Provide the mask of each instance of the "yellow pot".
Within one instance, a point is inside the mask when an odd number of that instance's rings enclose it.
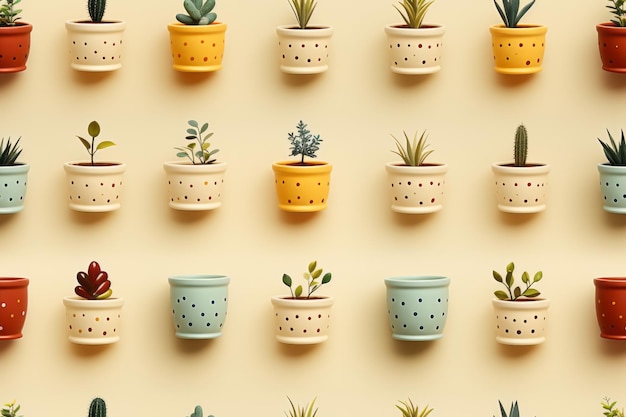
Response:
[[[275,184],[279,207],[282,210],[292,212],[314,212],[326,209],[330,185],[330,176],[332,167],[329,163],[323,162],[307,162],[307,165],[297,165],[297,162],[291,161],[275,162],[272,167],[275,175]]]
[[[545,49],[545,38],[548,27],[536,25],[520,25],[515,28],[508,28],[501,25],[495,25],[490,27],[490,31],[492,36],[492,45],[495,67],[496,72],[504,74],[531,74],[541,71]]]
[[[223,23],[215,22],[209,25],[185,25],[181,23],[172,23],[168,25],[168,30],[170,34],[170,42],[174,69],[184,72],[209,72],[216,71],[222,68],[222,61],[224,52],[225,36],[227,25]]]

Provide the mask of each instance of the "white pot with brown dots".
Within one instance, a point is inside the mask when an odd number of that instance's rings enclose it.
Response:
[[[174,209],[179,210],[195,211],[212,210],[221,206],[225,172],[227,168],[227,164],[223,162],[218,162],[210,164],[195,164],[175,161],[173,162],[165,162],[164,167],[167,181],[169,206]]]
[[[441,61],[443,46],[443,39],[445,32],[445,27],[440,25],[424,25],[419,28],[411,28],[405,25],[387,25],[384,30],[387,35],[390,61],[390,68],[392,72],[400,74],[431,74],[437,72],[441,69]]]
[[[495,182],[495,190],[497,206],[500,211],[510,213],[535,213],[545,210],[547,206],[546,202],[548,189],[548,175],[551,168],[549,164],[533,163],[529,163],[522,167],[516,167],[511,163],[494,163],[492,166]]]
[[[335,299],[331,297],[296,298],[275,296],[270,299],[274,308],[275,321],[275,332],[276,338],[279,342],[287,344],[315,344],[327,341],[331,318],[331,309]]]
[[[502,300],[494,298],[492,301],[495,315],[496,339],[500,344],[515,345],[536,345],[544,342],[546,338],[546,333],[547,315],[550,304],[550,299],[519,299],[515,301],[506,300]]]
[[[391,201],[391,209],[395,212],[407,214],[423,214],[436,212],[442,209],[444,200],[445,176],[448,169],[448,164],[428,164],[420,166],[409,166],[405,165],[401,162],[387,163],[386,168],[388,179],[387,185]]]
[[[77,344],[94,345],[110,344],[119,341],[120,337],[120,330],[122,315],[122,308],[124,302],[122,298],[110,298],[98,300],[88,300],[75,296],[63,298],[66,312],[68,337],[70,341]]]
[[[64,164],[68,194],[69,207],[74,210],[84,212],[107,212],[116,210],[120,208],[123,184],[123,176],[127,164],[114,162],[112,163],[97,163],[93,166],[87,162],[68,162]]]
[[[281,161],[272,165],[275,177],[275,185],[279,208],[284,211],[293,212],[314,212],[326,209],[330,187],[330,179],[332,168],[331,164],[322,161],[308,162],[301,164],[296,161]]]
[[[280,68],[284,73],[295,74],[315,74],[327,71],[329,65],[330,47],[330,43],[333,32],[333,28],[324,26],[320,27],[308,27],[302,30],[298,27],[288,26],[279,26],[277,28]]]
[[[79,71],[92,72],[101,72],[112,71],[120,69],[122,65],[123,45],[123,36],[126,26],[126,22],[122,21],[110,21],[98,23],[94,23],[89,21],[66,21],[65,25],[67,30],[70,62],[72,68]]]

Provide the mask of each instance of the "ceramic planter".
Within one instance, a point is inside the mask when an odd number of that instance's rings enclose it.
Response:
[[[430,164],[416,167],[404,165],[402,162],[386,163],[386,169],[388,177],[388,187],[391,198],[391,208],[394,212],[409,214],[420,214],[436,212],[442,209],[444,200],[445,175],[449,166],[445,164]]]
[[[219,162],[208,164],[195,164],[175,161],[164,163],[168,187],[168,196],[169,206],[174,209],[181,210],[195,211],[216,209],[222,205],[222,196],[224,179],[224,175],[227,167],[227,163]]]
[[[548,175],[550,171],[550,164],[536,164],[530,163],[523,167],[516,167],[509,163],[496,163],[491,166],[495,180],[495,189],[497,206],[500,211],[510,213],[534,213],[542,211],[546,209],[546,200],[548,188]]]
[[[123,175],[127,165],[123,163],[97,163],[93,167],[89,163],[79,162],[66,162],[64,167],[68,189],[69,199],[69,207],[74,210],[85,212],[104,212],[113,211],[119,209],[121,205],[121,195],[123,183]]]
[[[608,164],[598,164],[597,168],[599,172],[600,182],[600,187],[603,199],[603,209],[609,213],[626,214],[626,191],[624,188],[626,185],[626,166],[612,166]]]
[[[442,337],[448,314],[448,299],[450,278],[441,276],[409,276],[407,277],[394,277],[385,279],[388,318],[392,333],[392,337],[397,340],[410,341],[428,341],[438,339]]]
[[[607,339],[626,340],[626,278],[622,277],[602,278],[594,278],[595,294],[595,306],[597,322],[600,329],[600,336]]]
[[[168,24],[168,29],[170,36],[170,45],[173,62],[173,68],[178,71],[185,72],[213,72],[221,69],[225,46],[225,34],[227,27],[225,23],[215,22],[209,25],[185,25],[181,23],[174,23]]]
[[[32,25],[24,22],[17,22],[15,26],[0,27],[0,73],[12,73],[26,70],[26,64],[29,56],[31,39]]]
[[[0,340],[5,340],[21,338],[23,336],[22,331],[26,319],[28,304],[28,291],[29,279],[25,278],[0,278]]]
[[[400,74],[429,74],[438,72],[440,68],[445,28],[440,25],[424,25],[418,29],[414,29],[404,25],[386,25],[385,30],[388,39],[390,62],[390,68],[392,72]]]
[[[492,38],[492,47],[495,67],[494,68],[496,72],[504,74],[532,74],[541,71],[545,49],[545,42],[547,27],[538,25],[519,25],[515,28],[508,28],[503,25],[495,25],[490,27],[490,31]]]
[[[275,330],[276,338],[279,342],[287,344],[315,344],[325,342],[328,338],[328,334],[331,318],[331,310],[334,300],[332,297],[311,297],[310,299],[273,296],[271,300],[274,309],[275,319]]]
[[[0,166],[0,214],[9,214],[18,212],[23,210],[27,186],[27,176],[30,166],[25,163],[11,166]]]
[[[277,29],[280,64],[280,68],[284,73],[295,74],[315,74],[325,72],[328,68],[330,46],[333,30],[331,27],[310,27],[302,30],[298,27],[288,26],[279,26]]]
[[[539,299],[511,301],[500,300],[494,298],[492,301],[495,313],[496,337],[498,343],[510,345],[536,345],[544,342],[547,322],[547,314],[550,303],[550,299]]]
[[[625,73],[626,71],[626,42],[626,27],[619,27],[611,22],[597,24],[596,28],[598,36],[598,46],[603,70],[618,73]]]
[[[76,344],[93,345],[97,345],[110,344],[119,341],[122,316],[122,308],[124,302],[122,298],[111,298],[95,300],[88,300],[75,296],[62,299],[66,309],[67,328],[69,341]]]
[[[69,47],[70,66],[75,70],[87,72],[101,72],[112,71],[120,69],[122,65],[123,41],[123,36],[126,25],[124,21],[114,21],[95,23],[88,21],[66,21],[65,25],[67,30]]]
[[[300,165],[296,162],[290,161],[283,161],[272,164],[275,177],[275,183],[279,209],[290,212],[313,212],[320,211],[326,208],[330,186],[330,177],[332,166],[326,162],[307,162],[306,165]]]
[[[231,278],[221,275],[188,275],[169,277],[171,310],[176,336],[183,339],[213,339],[222,335],[222,330],[226,320],[228,303],[228,285]]]

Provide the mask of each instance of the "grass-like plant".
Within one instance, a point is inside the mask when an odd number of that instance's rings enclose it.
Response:
[[[16,159],[21,155],[22,150],[19,146],[20,137],[16,142],[12,144],[9,136],[5,144],[3,137],[0,141],[0,166],[11,166],[16,165]]]
[[[293,279],[287,274],[283,274],[282,281],[290,290],[292,298],[310,298],[313,293],[321,287],[321,286],[330,282],[332,277],[332,273],[328,272],[322,276],[323,272],[323,268],[317,268],[317,261],[313,261],[308,264],[307,272],[304,273],[303,276],[307,284],[307,293],[305,297],[302,296],[304,290],[303,285],[298,285],[294,290],[292,289]]]
[[[501,417],[520,417],[519,407],[517,401],[513,402],[511,405],[510,412],[509,410],[508,416],[501,402],[499,400],[499,406],[501,414]]]
[[[91,121],[88,126],[88,133],[91,138],[90,141],[85,139],[80,136],[77,136],[78,138],[86,149],[90,156],[90,166],[95,166],[94,157],[97,151],[113,146],[115,146],[115,143],[111,141],[101,141],[96,145],[95,139],[100,135],[101,129],[99,123],[96,121]]]
[[[307,125],[301,119],[297,125],[297,134],[292,132],[288,134],[288,138],[291,143],[291,156],[301,156],[300,164],[305,166],[304,157],[314,158],[317,157],[316,153],[319,149],[320,143],[324,140],[320,139],[320,135],[314,135],[307,129]]]
[[[22,9],[15,9],[14,6],[21,2],[21,0],[4,0],[4,4],[0,4],[0,27],[5,26],[15,26],[17,21],[22,18],[18,16],[22,11]]]
[[[514,263],[510,262],[506,267],[506,274],[504,280],[501,274],[494,270],[493,272],[493,276],[496,281],[503,284],[506,288],[506,291],[501,290],[497,290],[493,293],[499,300],[516,301],[521,297],[528,298],[535,298],[539,296],[540,292],[531,286],[541,280],[543,276],[542,271],[538,271],[531,280],[528,272],[524,271],[521,278],[522,282],[525,284],[525,288],[522,290],[521,286],[513,286],[515,281],[513,274],[514,270]]]
[[[521,19],[535,3],[535,0],[531,1],[527,4],[520,10],[520,0],[502,0],[502,6],[495,0],[493,1],[501,18],[504,24],[508,28],[516,28],[518,24]]]
[[[617,26],[622,27],[626,26],[626,10],[625,8],[626,4],[626,0],[609,0],[610,4],[606,6],[614,16],[614,19],[611,19],[611,22]]]
[[[401,405],[395,405],[401,412],[403,417],[426,417],[434,410],[427,405],[420,413],[419,406],[413,404],[412,400],[408,398],[408,401],[399,401]]]
[[[217,16],[215,12],[213,12],[216,2],[215,0],[192,0],[184,0],[183,5],[188,14],[184,14],[180,13],[176,15],[176,19],[180,22],[186,25],[208,25],[212,23],[216,20]]]
[[[616,408],[617,404],[617,401],[613,401],[608,397],[604,397],[601,403],[601,405],[604,411],[603,415],[607,417],[624,417],[624,409]]]
[[[405,142],[404,147],[402,144],[395,136],[391,135],[394,139],[396,144],[397,150],[392,152],[400,156],[404,162],[405,165],[410,166],[420,166],[424,165],[426,158],[435,150],[427,150],[428,147],[426,131],[424,131],[418,139],[418,132],[416,132],[411,143],[411,141],[406,132],[404,132]]]
[[[291,8],[294,14],[300,29],[306,29],[313,13],[317,5],[316,0],[288,0]]]
[[[623,130],[621,132],[621,139],[618,145],[613,138],[609,130],[607,128],[607,132],[610,140],[610,144],[605,142],[598,138],[598,140],[602,146],[605,156],[607,159],[609,164],[613,166],[626,166],[626,142]]]
[[[395,5],[394,6],[401,16],[408,27],[416,29],[421,27],[423,20],[428,9],[435,0],[401,0],[399,3],[401,8]]]
[[[290,401],[291,409],[284,414],[289,417],[315,417],[319,408],[315,408],[315,403],[316,399],[314,398],[312,402],[304,406],[299,406],[301,405],[296,406],[288,396],[289,403]]]
[[[219,151],[219,149],[210,149],[211,144],[207,140],[213,136],[212,132],[207,133],[209,125],[206,122],[201,125],[195,120],[189,120],[188,123],[191,127],[187,129],[187,135],[185,139],[192,142],[185,147],[175,147],[178,151],[177,156],[181,158],[188,158],[194,165],[198,164],[210,164],[216,162],[216,159],[211,157]]]
[[[2,417],[24,417],[22,416],[17,416],[17,414],[21,407],[19,404],[16,404],[16,400],[11,401],[11,402],[4,404],[4,406],[0,411]]]
[[[517,127],[514,143],[514,167],[522,167],[526,166],[527,155],[528,151],[528,137],[527,130],[523,124],[522,124]]]

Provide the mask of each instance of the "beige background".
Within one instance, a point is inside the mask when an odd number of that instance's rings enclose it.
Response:
[[[24,19],[34,24],[31,56],[26,73],[0,76],[2,136],[23,137],[23,159],[32,165],[25,211],[0,218],[1,274],[31,277],[31,303],[23,340],[0,343],[0,402],[18,398],[26,416],[83,416],[94,395],[106,398],[112,416],[187,416],[196,403],[217,416],[280,416],[289,407],[286,395],[303,404],[318,396],[319,416],[364,416],[399,415],[393,404],[406,398],[435,407],[434,416],[491,416],[497,413],[497,401],[520,400],[523,416],[601,416],[599,402],[604,394],[626,403],[626,344],[600,339],[593,308],[593,276],[624,275],[623,251],[626,217],[602,212],[596,167],[604,159],[596,138],[623,127],[626,77],[601,71],[594,25],[610,18],[604,2],[539,1],[523,21],[549,26],[544,71],[532,77],[502,77],[493,72],[488,27],[500,21],[492,2],[437,0],[425,20],[447,26],[442,72],[424,77],[397,76],[389,72],[383,25],[401,21],[390,1],[321,0],[312,22],[335,27],[329,72],[316,77],[286,76],[277,67],[275,26],[293,22],[287,1],[256,2],[235,0],[217,2],[218,19],[229,24],[223,70],[207,76],[176,73],[171,67],[166,26],[182,8],[182,1],[152,2],[111,1],[106,18],[127,20],[123,69],[111,74],[87,74],[71,71],[66,51],[64,20],[86,17],[84,1],[23,0]],[[162,161],[174,159],[174,146],[183,144],[187,119],[209,120],[219,158],[229,163],[223,207],[206,214],[177,213],[167,207]],[[427,129],[435,151],[431,160],[449,163],[446,207],[436,215],[408,216],[392,214],[386,194],[384,164],[393,159],[391,134]],[[312,348],[283,347],[274,340],[270,296],[287,292],[279,280],[283,272],[298,275],[312,258],[333,273],[334,282],[320,292],[336,297],[330,341]],[[492,269],[502,270],[513,259],[521,270],[544,270],[543,293],[552,300],[548,341],[534,348],[502,347],[495,342],[491,321]],[[452,278],[449,319],[444,338],[434,343],[393,342],[387,325],[383,279],[389,275],[442,274]],[[289,156],[287,136],[301,118],[324,139],[319,158],[334,163],[329,209],[314,216],[284,214],[276,208],[271,163]],[[77,138],[94,118],[102,123],[102,138],[115,140],[119,146],[102,151],[101,158],[123,160],[128,164],[122,210],[105,216],[70,212],[65,201],[63,162],[87,157]],[[95,259],[110,273],[116,295],[126,299],[122,340],[105,348],[74,346],[66,340],[62,297],[72,294],[76,273]],[[177,341],[169,316],[167,275],[187,273],[218,273],[232,276],[229,314],[223,337],[211,342]],[[553,164],[548,211],[534,216],[503,215],[495,209],[490,163],[510,158],[514,129],[523,121],[530,133],[530,159]]]

